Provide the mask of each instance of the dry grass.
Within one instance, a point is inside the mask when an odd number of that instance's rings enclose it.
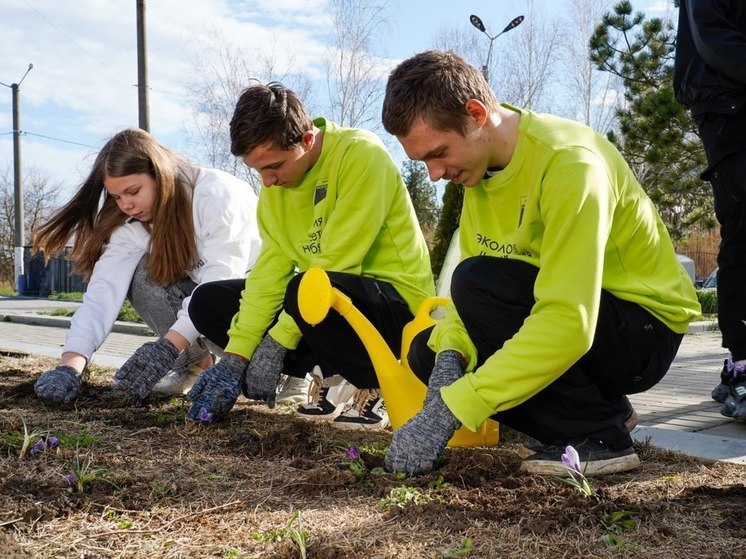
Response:
[[[108,389],[112,370],[100,370],[85,386],[83,396],[72,406],[46,407],[33,396],[32,382],[38,372],[54,365],[50,359],[7,353],[0,355],[0,555],[4,557],[74,558],[143,557],[296,558],[305,550],[308,558],[482,558],[741,557],[746,527],[743,517],[746,506],[746,468],[733,464],[707,463],[642,445],[637,448],[644,465],[637,472],[591,480],[600,497],[591,499],[554,479],[518,474],[518,434],[505,431],[502,444],[494,449],[448,450],[440,468],[431,475],[407,479],[369,471],[381,466],[390,432],[339,431],[328,425],[310,424],[294,417],[291,408],[270,410],[242,399],[226,420],[206,427],[184,421],[185,401],[178,399],[155,400],[138,409]],[[23,417],[29,428],[61,438],[60,448],[18,459]],[[100,470],[82,492],[66,487],[65,479],[76,459],[91,459],[90,468]],[[343,452],[352,445],[359,447],[367,474],[361,479],[354,474]],[[632,523],[625,529],[609,520],[611,513],[626,511]],[[298,534],[306,534],[305,546],[293,540]]]

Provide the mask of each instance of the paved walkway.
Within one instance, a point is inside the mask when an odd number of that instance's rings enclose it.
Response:
[[[629,397],[639,415],[639,425],[632,435],[638,441],[648,440],[654,445],[704,458],[746,463],[746,423],[732,421],[719,414],[719,404],[710,399],[710,391],[718,382],[725,352],[720,346],[720,334],[709,324],[697,323],[690,329],[669,372],[659,384],[645,393]],[[20,297],[0,297],[0,350],[59,356],[69,322],[69,318],[40,315],[58,308],[76,309],[77,303],[53,301]],[[145,327],[129,323],[117,323],[113,332],[93,358],[93,362],[105,366],[118,367],[146,340],[143,336],[149,333]]]
[[[54,357],[59,357],[70,321],[67,317],[48,314],[63,309],[74,311],[80,304],[75,302],[21,297],[0,297],[0,349],[19,351]],[[93,363],[103,366],[118,367],[141,345],[148,340],[142,336],[153,336],[152,332],[143,324],[124,322],[116,322],[112,332],[92,359]]]

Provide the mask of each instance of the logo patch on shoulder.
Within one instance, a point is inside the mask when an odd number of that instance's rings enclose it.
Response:
[[[314,206],[325,199],[327,195],[327,183],[317,185],[315,190],[314,197]]]

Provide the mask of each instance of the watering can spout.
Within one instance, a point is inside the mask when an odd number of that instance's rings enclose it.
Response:
[[[345,318],[364,344],[375,370],[392,427],[395,431],[422,409],[427,388],[406,365],[406,356],[410,343],[415,335],[436,322],[429,315],[435,308],[446,304],[448,299],[435,297],[424,300],[414,318],[404,329],[402,339],[402,364],[395,356],[381,335],[365,316],[356,308],[348,296],[332,286],[327,273],[318,268],[310,268],[304,275],[299,285],[298,300],[301,318],[313,326],[323,321],[332,307]],[[448,446],[492,446],[497,444],[499,435],[498,423],[488,419],[476,434],[463,427],[456,431]]]

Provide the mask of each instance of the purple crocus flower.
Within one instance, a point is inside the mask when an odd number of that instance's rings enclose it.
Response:
[[[72,473],[71,473],[64,477],[67,487],[74,487],[76,483],[76,479],[74,474]]]
[[[578,453],[574,447],[568,444],[565,449],[565,453],[561,457],[562,462],[570,469],[578,473],[581,473],[579,456]]]
[[[214,418],[214,414],[209,411],[206,407],[201,407],[197,417],[197,420],[204,423],[211,423]]]
[[[30,451],[31,456],[35,456],[40,453],[48,449],[53,449],[59,447],[59,438],[52,436],[44,438],[40,438],[33,446]]]
[[[29,452],[31,456],[35,456],[43,451],[47,448],[47,444],[45,440],[43,439],[39,439],[33,446]]]
[[[360,454],[358,448],[354,446],[350,446],[345,452],[345,455],[348,459],[353,460],[359,460],[360,458]]]

